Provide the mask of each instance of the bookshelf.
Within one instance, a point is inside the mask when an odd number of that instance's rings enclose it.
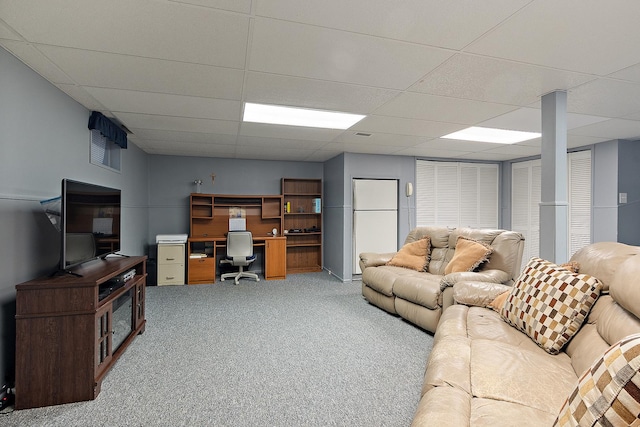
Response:
[[[322,270],[322,179],[282,178],[282,192],[284,203],[284,229],[287,234],[287,273],[313,272]]]

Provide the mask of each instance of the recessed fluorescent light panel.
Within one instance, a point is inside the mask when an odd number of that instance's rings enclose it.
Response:
[[[364,115],[318,110],[290,107],[249,103],[245,103],[243,122],[250,122],[296,126],[335,129],[347,129],[365,117]]]
[[[471,127],[444,136],[441,138],[481,142],[508,144],[512,144],[540,137],[540,133],[507,130],[481,127]]]

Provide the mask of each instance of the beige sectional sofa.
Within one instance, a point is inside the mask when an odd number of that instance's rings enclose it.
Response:
[[[460,228],[452,229],[441,227],[418,227],[410,232],[405,241],[405,245],[415,242],[426,237],[430,238],[430,258],[427,271],[419,271],[387,264],[397,253],[378,254],[374,253],[360,253],[360,265],[362,272],[362,291],[364,298],[372,304],[392,314],[396,314],[430,332],[435,332],[442,311],[453,303],[453,285],[458,281],[469,280],[496,283],[511,284],[520,271],[524,242],[523,236],[519,233],[505,230]],[[491,246],[493,252],[486,262],[482,263],[476,271],[457,272],[445,274],[447,266],[454,256],[457,241],[460,236],[472,239]]]
[[[523,286],[508,287],[480,282],[459,282],[454,285],[453,294],[457,303],[444,311],[435,333],[433,349],[428,360],[421,397],[412,426],[552,426],[563,409],[558,425],[595,425],[638,425],[640,421],[640,373],[640,334],[640,312],[640,248],[617,243],[594,243],[577,252],[571,259],[579,265],[579,273],[596,277],[600,283],[601,291],[590,311],[585,312],[586,318],[575,334],[557,354],[550,354],[531,338],[529,329],[524,333],[507,323],[498,311],[486,306],[505,290],[511,295]],[[626,336],[628,341],[606,350]],[[504,310],[506,305],[498,304]]]

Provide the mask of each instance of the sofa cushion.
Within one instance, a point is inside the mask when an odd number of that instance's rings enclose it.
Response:
[[[631,425],[640,418],[640,335],[632,335],[611,346],[582,376],[562,407],[554,425],[558,426],[593,425]]]
[[[445,274],[456,272],[472,271],[478,267],[481,263],[486,261],[493,251],[493,250],[490,246],[483,243],[460,235],[457,240],[453,257],[446,266],[445,270]]]
[[[504,320],[522,331],[550,354],[557,354],[573,335],[577,332],[600,293],[602,285],[596,278],[583,274],[575,274],[550,262],[534,257],[529,262],[514,285],[500,312]]]
[[[570,358],[564,353],[553,357],[537,347],[526,349],[499,341],[480,339],[472,339],[470,365],[471,390],[473,397],[510,402],[544,411],[550,414],[556,414],[563,398],[568,395],[577,378],[572,366]]]
[[[439,301],[441,295],[440,286],[440,282],[443,276],[414,272],[410,275],[404,275],[401,277],[397,277],[393,287],[393,292],[396,297],[400,298],[430,309],[436,309],[440,308]]]
[[[428,236],[424,238],[404,245],[393,257],[386,265],[390,265],[412,269],[418,271],[425,271],[429,261],[430,249],[430,240]]]

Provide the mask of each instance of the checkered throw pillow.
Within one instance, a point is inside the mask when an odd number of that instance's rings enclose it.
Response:
[[[583,274],[575,274],[548,261],[535,257],[530,260],[517,280],[499,313],[505,321],[525,333],[549,354],[557,354],[573,335],[577,332],[599,295],[602,287],[601,283],[594,277]]]
[[[611,347],[583,374],[575,388],[566,400],[553,426],[627,426],[640,425],[640,333],[625,338]]]

